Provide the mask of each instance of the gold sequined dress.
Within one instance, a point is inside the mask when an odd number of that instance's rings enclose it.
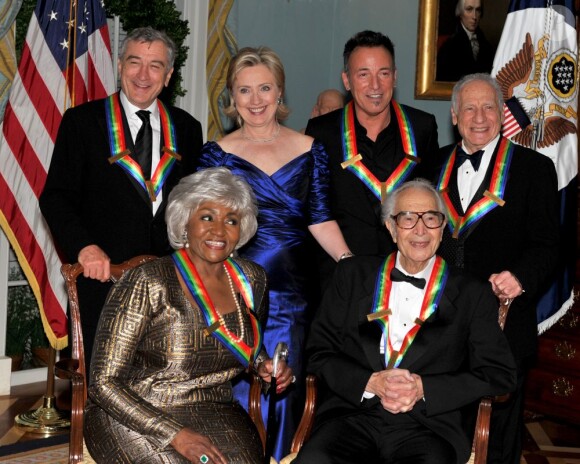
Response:
[[[177,433],[186,426],[211,438],[230,463],[262,463],[262,446],[254,425],[245,410],[233,399],[231,380],[245,370],[236,357],[215,338],[204,334],[206,323],[199,308],[191,304],[182,290],[171,257],[164,257],[143,265],[131,271],[114,286],[109,295],[99,322],[90,371],[89,399],[85,414],[85,441],[92,456],[98,463],[189,463],[169,444]],[[260,266],[242,259],[236,259],[252,286],[257,317],[264,327],[267,309],[266,274]],[[239,323],[235,311],[224,316],[228,327],[239,334]],[[245,324],[246,344],[253,345],[253,333],[246,313]],[[240,298],[242,309],[247,308]]]

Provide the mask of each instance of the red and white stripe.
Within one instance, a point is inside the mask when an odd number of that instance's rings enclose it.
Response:
[[[522,129],[518,122],[509,109],[507,105],[504,104],[503,111],[504,109],[504,120],[502,128],[502,132],[505,137],[510,138],[522,131]]]
[[[38,199],[44,186],[58,128],[64,112],[68,107],[99,98],[103,98],[115,91],[108,30],[106,24],[89,37],[89,51],[75,59],[74,84],[67,87],[66,77],[55,60],[40,28],[36,17],[33,13],[18,70],[15,77],[4,116],[0,141],[0,225],[9,239],[38,302],[46,333],[53,347],[60,349],[67,345],[66,295],[60,271],[61,262],[46,224],[39,209]],[[93,8],[102,8],[101,2],[92,1]]]

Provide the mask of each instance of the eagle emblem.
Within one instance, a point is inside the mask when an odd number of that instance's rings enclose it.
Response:
[[[576,97],[578,71],[575,55],[571,50],[559,49],[549,56],[547,50],[550,37],[547,33],[539,39],[535,48],[530,34],[526,33],[524,42],[516,55],[497,72],[496,78],[500,86],[505,101],[515,96],[520,106],[532,122],[512,138],[516,143],[533,148],[544,148],[556,144],[567,135],[576,133],[577,113],[571,105],[562,106]]]

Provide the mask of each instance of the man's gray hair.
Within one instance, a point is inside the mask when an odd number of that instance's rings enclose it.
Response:
[[[438,211],[445,214],[445,205],[441,195],[438,190],[434,187],[432,183],[425,179],[419,178],[404,183],[388,195],[381,207],[381,217],[383,222],[390,221],[393,225],[396,222],[391,218],[393,217],[398,198],[402,192],[411,189],[416,189],[426,191],[432,194],[436,201]]]
[[[504,100],[502,91],[496,79],[489,74],[485,73],[473,73],[475,74],[470,74],[463,77],[454,85],[451,100],[451,106],[456,115],[459,113],[459,95],[464,86],[475,81],[482,81],[490,85],[494,90],[499,111],[503,114],[503,108]]]
[[[191,216],[203,202],[215,202],[236,211],[240,216],[240,238],[236,249],[247,243],[257,230],[257,219],[258,210],[255,197],[251,187],[242,177],[233,174],[226,167],[217,167],[204,169],[183,178],[173,189],[168,198],[168,204],[165,215],[169,242],[174,249],[179,249],[184,247],[186,241],[185,232]]]
[[[460,17],[464,9],[465,1],[466,0],[458,0],[455,10],[455,15],[456,17]],[[483,18],[483,14],[484,4],[483,6],[484,0],[481,0],[481,15]]]
[[[125,56],[128,43],[132,41],[140,43],[151,43],[156,41],[160,41],[166,46],[168,58],[168,64],[167,71],[173,68],[177,49],[174,42],[165,32],[154,29],[149,26],[134,29],[126,36],[121,45],[119,53],[119,57],[122,61]]]

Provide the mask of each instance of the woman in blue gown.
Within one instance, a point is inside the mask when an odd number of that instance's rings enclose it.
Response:
[[[286,342],[289,347],[289,363],[299,379],[298,385],[284,393],[277,401],[278,434],[273,455],[278,461],[287,454],[303,405],[296,401],[300,394],[303,367],[302,351],[307,323],[306,312],[308,304],[305,277],[308,265],[313,266],[315,261],[307,256],[306,245],[309,232],[329,255],[337,260],[351,255],[337,224],[330,216],[327,200],[328,179],[327,156],[322,146],[311,138],[278,124],[289,113],[282,100],[285,80],[283,66],[278,56],[270,49],[263,47],[257,49],[244,48],[231,60],[228,71],[227,84],[232,103],[225,113],[236,119],[240,128],[217,142],[209,142],[204,146],[200,162],[201,168],[224,166],[244,178],[254,188],[259,210],[257,235],[239,251],[240,256],[264,266],[268,277],[270,302],[268,319],[264,334],[264,345],[271,356],[278,342]],[[240,381],[234,388],[235,395],[243,405],[247,406],[248,384]],[[261,408],[265,417],[268,410],[266,397]]]

